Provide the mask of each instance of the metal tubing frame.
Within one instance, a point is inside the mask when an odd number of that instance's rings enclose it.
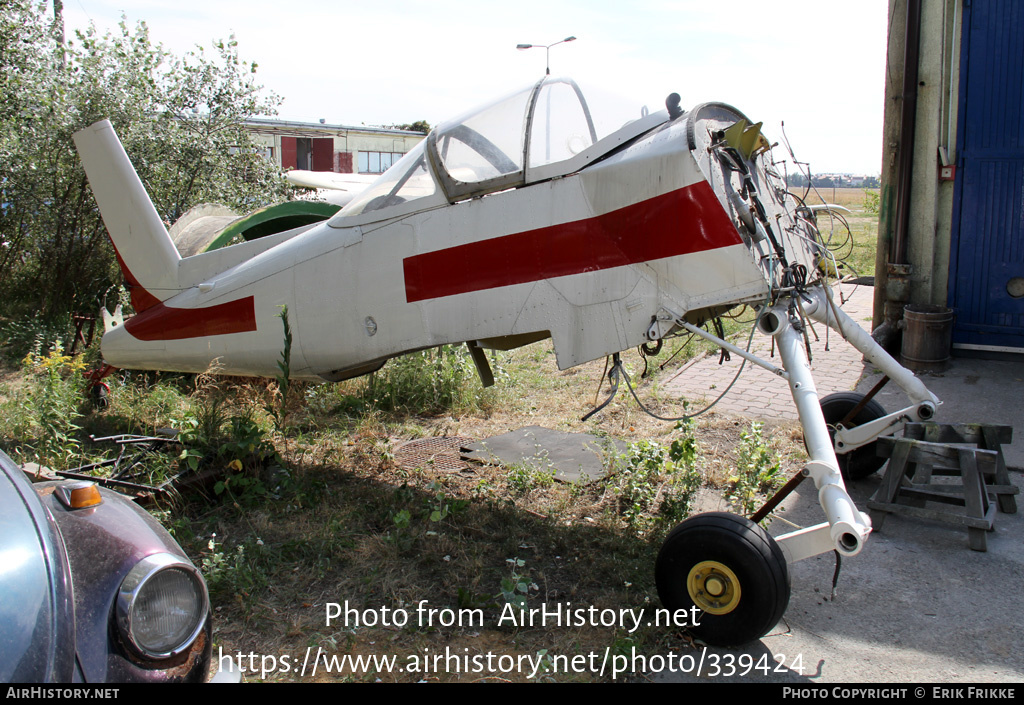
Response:
[[[799,301],[804,313],[813,320],[823,323],[839,333],[870,362],[904,390],[911,401],[911,405],[875,420],[853,428],[839,426],[835,429],[834,448],[841,452],[849,452],[856,448],[870,443],[882,435],[892,434],[902,429],[907,422],[930,421],[940,400],[926,388],[923,382],[886,352],[863,328],[832,302],[829,290],[819,285],[807,291]]]
[[[778,536],[776,540],[790,563],[834,550],[844,555],[853,556],[860,552],[872,529],[870,517],[858,509],[846,490],[836,456],[836,448],[847,451],[871,442],[884,433],[899,430],[906,422],[931,419],[939,401],[913,373],[898,363],[859,325],[832,302],[830,292],[820,283],[807,290],[783,298],[774,306],[761,310],[757,325],[760,331],[775,338],[784,370],[685,321],[679,315],[665,311],[676,325],[713,342],[774,373],[788,382],[803,430],[810,459],[801,472],[814,481],[827,522]],[[795,298],[806,316],[835,330],[887,376],[904,390],[912,401],[912,406],[853,429],[836,428],[833,442],[823,414],[804,345],[802,324],[795,316],[791,319],[790,303]],[[660,318],[652,324],[648,337],[658,337]]]
[[[690,332],[710,341],[726,350],[738,355],[751,362],[784,379],[789,379],[789,374],[784,370],[758,357],[739,347],[719,338],[705,330],[689,323],[681,319],[677,320],[678,325]]]
[[[775,337],[784,366],[790,376],[789,383],[804,432],[810,459],[803,472],[814,479],[828,522],[776,537],[788,561],[793,562],[834,549],[845,556],[859,553],[871,530],[870,517],[858,510],[846,491],[836,460],[836,448],[847,452],[873,441],[885,433],[894,433],[908,422],[932,418],[939,400],[917,377],[886,352],[867,332],[832,301],[831,292],[821,283],[796,296],[804,314],[811,319],[823,323],[839,333],[870,362],[901,387],[911,400],[911,406],[852,429],[836,427],[832,441],[824,419],[804,349],[802,335],[789,319],[785,300],[768,311],[774,314],[770,319],[763,315],[759,321],[759,329]]]
[[[805,351],[802,331],[798,330],[790,319],[787,306],[778,305],[763,312],[758,324],[759,329],[775,338],[779,354],[788,373],[790,390],[802,426],[810,460],[803,470],[814,482],[817,489],[819,502],[827,518],[827,523],[778,537],[776,541],[782,546],[788,560],[797,560],[831,550],[850,556],[858,554],[871,531],[871,519],[858,509],[846,491]],[[793,542],[799,545],[789,546]]]

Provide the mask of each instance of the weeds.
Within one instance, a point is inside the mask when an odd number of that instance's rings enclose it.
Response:
[[[414,411],[418,413],[477,410],[487,405],[485,400],[489,393],[478,386],[475,367],[470,356],[463,347],[446,345],[405,355],[391,360],[380,370],[372,374],[369,382],[361,393],[364,402],[384,411]],[[497,369],[494,376],[500,376]]]
[[[55,319],[46,319],[37,314],[36,316],[7,322],[0,331],[0,344],[3,350],[3,355],[6,360],[13,363],[24,359],[26,355],[31,354],[44,356],[56,348],[64,349],[64,341],[71,339],[72,326],[70,317],[66,316]]]
[[[13,425],[21,435],[15,438],[24,444],[23,448],[41,464],[60,471],[70,467],[72,459],[80,452],[81,445],[75,434],[81,429],[78,423],[82,415],[79,408],[84,401],[82,372],[84,365],[81,358],[64,355],[62,346],[58,341],[48,354],[30,352],[22,362],[22,369],[29,384],[25,390],[14,398],[7,406],[7,411],[21,416]]]
[[[276,450],[256,418],[253,406],[246,407],[240,412],[233,411],[227,405],[224,397],[217,390],[210,397],[193,399],[188,411],[177,423],[183,448],[178,460],[195,473],[203,467],[223,468],[228,473],[213,485],[214,495],[227,494],[244,505],[250,505],[270,494],[278,488],[268,488],[264,476],[269,466],[280,462]],[[281,481],[285,476],[280,475],[273,480]]]
[[[503,599],[506,604],[520,610],[525,610],[530,591],[539,589],[537,585],[531,581],[529,569],[524,569],[526,564],[525,560],[516,557],[505,560],[509,567],[510,575],[501,580],[500,591],[494,599]]]
[[[863,205],[864,212],[870,215],[879,215],[880,196],[878,192],[872,191],[865,191]]]
[[[522,462],[506,468],[506,479],[509,488],[514,494],[523,495],[537,488],[547,488],[553,485],[557,470],[549,464],[544,467],[539,467],[527,462]]]
[[[447,518],[451,514],[455,514],[464,510],[468,505],[468,501],[460,499],[453,499],[447,496],[442,485],[437,482],[431,482],[427,487],[431,494],[427,503],[427,508],[429,521],[433,523],[440,522]]]
[[[267,584],[267,577],[260,564],[263,543],[260,538],[247,550],[246,545],[241,543],[235,546],[234,551],[228,551],[224,545],[218,542],[214,533],[207,543],[206,548],[200,559],[200,568],[205,578],[211,595],[253,599],[256,592]]]
[[[778,454],[763,437],[763,424],[759,422],[752,422],[748,430],[741,432],[736,474],[729,478],[729,485],[725,492],[725,499],[740,513],[748,517],[755,512],[759,503],[759,496],[773,491],[782,484],[783,478],[781,459]]]
[[[163,380],[157,381],[146,375],[131,375],[124,373],[108,377],[110,388],[109,404],[105,416],[110,419],[118,419],[121,423],[121,431],[132,433],[154,433],[157,428],[164,426],[173,426],[178,422],[174,420],[182,418],[190,406],[190,401],[186,394],[174,384]]]
[[[278,316],[282,320],[284,340],[280,358],[277,363],[280,373],[275,378],[277,382],[277,395],[279,399],[277,404],[270,403],[265,406],[267,411],[273,418],[275,430],[279,433],[284,434],[291,383],[290,378],[290,354],[293,340],[288,315],[287,306],[282,306],[281,312]]]
[[[697,465],[699,450],[693,433],[692,422],[679,422],[675,427],[680,436],[674,439],[667,450],[658,443],[646,440],[630,444],[626,452],[613,458],[608,478],[617,497],[618,514],[630,529],[641,535],[649,533],[657,527],[665,525],[673,526],[689,516],[696,493],[703,484],[703,476]]]

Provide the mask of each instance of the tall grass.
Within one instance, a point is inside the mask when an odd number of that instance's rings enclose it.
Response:
[[[370,375],[359,394],[367,405],[385,411],[397,411],[432,414],[447,412],[464,412],[486,409],[493,399],[493,393],[481,387],[473,361],[463,346],[442,346],[437,348],[420,351],[390,360],[382,369]],[[500,370],[495,370],[496,377],[500,376]]]

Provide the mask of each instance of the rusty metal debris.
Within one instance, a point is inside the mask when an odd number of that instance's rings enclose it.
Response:
[[[62,478],[87,480],[132,496],[137,503],[143,504],[178,493],[186,489],[205,486],[224,473],[224,468],[211,468],[198,473],[186,467],[158,484],[150,484],[142,481],[154,456],[181,445],[177,429],[164,428],[156,430],[159,435],[120,434],[102,437],[89,436],[91,443],[112,443],[119,447],[117,457],[53,473]],[[102,476],[91,473],[102,468],[109,468],[109,474]]]

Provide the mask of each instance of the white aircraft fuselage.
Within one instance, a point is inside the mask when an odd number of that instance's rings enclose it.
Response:
[[[203,372],[215,365],[225,374],[277,376],[284,343],[283,311],[291,328],[291,376],[298,379],[339,380],[371,372],[397,355],[445,344],[467,342],[485,380],[485,348],[512,349],[550,336],[561,369],[683,332],[703,336],[772,371],[788,384],[803,425],[809,457],[802,474],[814,481],[827,522],[773,538],[747,518],[716,514],[693,517],[668,536],[655,569],[659,594],[668,609],[703,609],[700,637],[715,644],[738,644],[766,633],[783,613],[789,594],[786,563],[830,551],[850,556],[860,552],[871,531],[871,519],[857,508],[846,492],[835,450],[847,453],[913,421],[931,418],[938,400],[833,303],[823,275],[835,266],[814,225],[814,212],[787,192],[763,135],[732,107],[711,103],[683,112],[674,93],[661,112],[636,111],[604,121],[572,80],[550,78],[440,126],[354,200],[327,221],[182,259],[108,122],[94,124],[74,136],[131,293],[135,316],[105,315],[102,355],[114,367]],[[912,406],[887,415],[876,405],[869,421],[847,428],[846,407],[826,425],[803,345],[808,317],[835,329],[908,393]],[[784,367],[776,367],[698,327],[739,303],[755,305],[758,330],[773,337]],[[618,357],[611,374],[622,374]]]
[[[292,333],[291,372],[296,379],[339,380],[377,367],[392,356],[444,344],[479,341],[482,347],[507,348],[551,336],[561,369],[644,343],[653,318],[664,308],[681,315],[767,299],[772,274],[742,238],[721,194],[717,196],[686,140],[687,116],[671,122],[665,117],[611,155],[574,172],[524,186],[450,202],[424,199],[419,209],[384,208],[347,216],[345,211],[317,225],[182,259],[165,256],[159,278],[136,273],[136,265],[153,265],[157,251],[173,248],[157,229],[149,241],[127,233],[117,236],[118,223],[107,223],[130,285],[137,315],[105,332],[101,346],[105,360],[116,367],[203,372],[215,362],[225,374],[274,376],[284,340],[280,314],[286,306]],[[131,189],[105,173],[110,162],[127,161],[108,123],[102,122],[76,135],[103,214],[126,210],[122,194]],[[89,159],[90,143],[102,143],[95,159]],[[814,253],[804,246],[800,252],[809,265]],[[100,196],[104,183],[112,192],[107,200]],[[128,180],[130,164],[120,172]]]

